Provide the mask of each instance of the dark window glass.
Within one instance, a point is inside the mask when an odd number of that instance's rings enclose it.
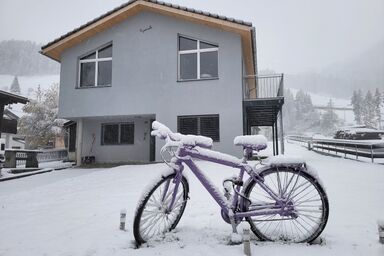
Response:
[[[120,142],[122,144],[134,144],[134,124],[121,124],[120,127],[120,135],[121,133]]]
[[[219,115],[208,115],[204,116],[178,116],[178,132],[185,134],[200,135],[210,137],[214,141],[219,141],[220,139],[219,119]]]
[[[99,61],[98,64],[98,85],[104,86],[107,85],[111,85],[112,71],[112,61]]]
[[[80,87],[95,86],[95,62],[92,62],[88,63],[81,63],[80,78]]]
[[[99,50],[98,54],[98,58],[105,58],[112,57],[112,45],[110,45],[104,48]]]
[[[203,42],[200,42],[200,49],[215,48],[219,47],[216,45]]]
[[[197,48],[197,40],[195,40],[179,36],[179,49],[180,51],[187,50],[196,50]]]
[[[5,149],[5,144],[1,144],[1,151],[4,151]]]
[[[184,80],[191,79],[197,79],[197,53],[193,53],[189,54],[181,54],[180,57],[180,79]]]
[[[182,133],[183,134],[189,134],[198,135],[198,119],[195,117],[179,117],[178,120],[178,132]]]
[[[95,59],[96,57],[96,52],[94,52],[86,56],[81,58],[81,60],[90,59]]]
[[[218,54],[217,50],[212,52],[204,52],[200,53],[200,78],[214,78],[218,77]]]
[[[219,125],[219,116],[208,116],[204,117],[200,117],[200,135],[206,136],[212,138],[213,141],[218,141],[220,140]]]
[[[103,128],[103,144],[118,144],[119,129],[119,125],[117,124],[106,124],[102,126]]]

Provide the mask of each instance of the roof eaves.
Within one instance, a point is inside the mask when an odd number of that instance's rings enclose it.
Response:
[[[133,3],[139,1],[149,2],[160,5],[169,7],[180,10],[198,14],[230,22],[251,27],[252,27],[252,23],[238,19],[233,18],[204,11],[182,6],[161,1],[153,0],[132,0],[123,4],[92,20],[57,38],[43,46],[40,48],[43,50],[54,44],[71,35],[96,22],[106,17],[115,12],[120,10]]]

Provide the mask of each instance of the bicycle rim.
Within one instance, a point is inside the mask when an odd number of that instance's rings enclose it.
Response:
[[[254,216],[247,218],[253,232],[262,240],[272,241],[301,242],[311,242],[318,237],[325,227],[328,217],[329,209],[328,200],[324,190],[316,180],[307,173],[294,170],[290,168],[275,168],[264,171],[261,175],[264,179],[264,183],[273,190],[275,194],[280,196],[290,202],[288,207],[292,207],[289,215],[279,215],[281,214]],[[252,202],[249,208],[262,206],[267,204],[272,205],[276,205],[276,201],[263,189],[256,182],[252,181],[245,189],[245,194]]]
[[[134,222],[134,233],[135,239],[138,245],[142,244],[155,237],[165,233],[175,228],[179,221],[183,213],[186,206],[188,194],[188,185],[187,180],[183,177],[179,185],[172,208],[169,208],[173,197],[173,193],[175,189],[175,182],[174,184],[175,173],[160,180],[153,188],[143,199],[137,211]]]

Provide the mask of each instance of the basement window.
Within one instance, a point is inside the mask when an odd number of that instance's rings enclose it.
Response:
[[[112,44],[103,47],[80,58],[79,63],[79,78],[78,87],[82,88],[97,87],[107,86],[111,86],[112,74]]]
[[[184,134],[200,135],[212,138],[212,140],[216,142],[220,141],[219,117],[219,115],[202,115],[200,116],[178,116],[178,132]]]
[[[195,80],[212,79],[218,78],[218,45],[212,43],[206,42],[196,39],[189,38],[184,36],[178,36],[178,80],[181,81]]]

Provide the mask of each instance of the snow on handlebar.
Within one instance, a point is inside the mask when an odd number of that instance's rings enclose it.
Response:
[[[166,126],[155,120],[152,124],[153,131],[151,133],[152,136],[156,136],[161,139],[165,139],[169,138],[169,141],[167,141],[168,144],[170,140],[171,141],[175,142],[179,142],[179,143],[174,143],[179,145],[180,143],[180,141],[182,145],[194,146],[198,146],[206,148],[211,148],[213,144],[213,140],[211,138],[203,136],[189,135],[185,135],[178,133],[174,133]]]

